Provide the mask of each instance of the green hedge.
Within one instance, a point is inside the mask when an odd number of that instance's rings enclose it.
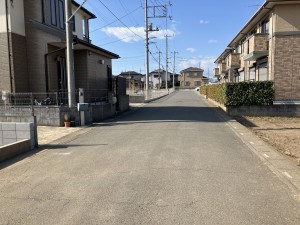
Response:
[[[261,81],[259,82],[249,82],[229,83],[225,83],[213,85],[203,86],[200,89],[201,94],[205,95],[209,98],[214,100],[226,106],[257,105],[273,105],[274,95],[275,91],[274,90],[272,81]]]

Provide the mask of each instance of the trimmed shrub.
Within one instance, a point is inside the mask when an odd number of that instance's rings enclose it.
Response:
[[[272,81],[261,81],[259,82],[250,82],[228,83],[224,83],[215,85],[203,86],[200,89],[201,94],[206,95],[210,98],[226,106],[257,105],[272,105],[273,103],[275,91],[274,90]]]

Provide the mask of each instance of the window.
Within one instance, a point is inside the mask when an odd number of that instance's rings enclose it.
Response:
[[[190,86],[190,82],[184,82],[184,86]]]
[[[258,80],[261,81],[267,81],[268,79],[268,68],[267,63],[265,63],[260,65],[259,64],[258,71]]]
[[[59,0],[58,2],[59,14],[59,25],[61,29],[65,29],[65,23],[64,8],[64,4],[63,0]]]
[[[72,31],[75,32],[75,16],[73,16],[71,20],[71,23]]]
[[[201,81],[194,81],[194,86],[201,86]]]
[[[264,21],[262,24],[262,30],[261,28],[262,32],[262,33],[266,33],[269,34],[269,21],[267,20],[268,21]]]
[[[66,21],[65,13],[65,9],[64,0],[43,0],[43,22],[53,27],[63,30],[65,30],[65,19]],[[73,31],[75,31],[75,23],[74,16],[72,20],[71,18],[72,28],[73,26]]]
[[[198,74],[197,72],[194,72],[194,75],[195,77],[199,75]]]
[[[56,6],[56,0],[51,0],[50,4],[51,18],[51,24],[55,26],[57,26],[57,21]]]
[[[244,71],[241,71],[239,74],[239,82],[243,82],[245,79],[245,75]]]
[[[255,67],[253,67],[249,69],[249,80],[251,81],[255,81],[256,74],[256,70]]]

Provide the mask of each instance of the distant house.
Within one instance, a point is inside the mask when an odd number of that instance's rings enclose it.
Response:
[[[150,71],[149,78],[149,82],[150,86],[154,89],[160,89],[161,87],[165,87],[166,79],[166,71],[164,70],[160,70],[158,69],[151,72]],[[172,87],[173,81],[173,73],[168,72],[167,75],[167,77],[168,87]],[[174,74],[175,85],[177,83],[179,74]]]
[[[120,77],[126,78],[126,87],[127,89],[136,90],[143,90],[144,86],[144,78],[145,76],[140,73],[138,73],[134,71],[126,71],[128,72],[123,72],[118,75]]]
[[[193,67],[189,67],[189,68],[182,70],[178,79],[180,83],[180,87],[183,88],[194,88],[200,86],[209,82],[209,79],[203,75],[204,70],[203,70],[200,68]]]
[[[58,91],[67,92],[66,59],[65,10],[65,1],[61,0],[41,0],[37,1],[27,0],[22,0],[14,1],[2,0],[0,4],[1,11],[3,15],[0,19],[0,23],[4,26],[0,26],[0,90],[7,91],[12,93],[23,92],[41,92],[45,93]],[[91,90],[102,89],[112,90],[112,59],[118,59],[118,55],[92,44],[89,35],[89,20],[97,18],[96,16],[82,6],[75,15],[73,22],[74,64],[75,84],[75,88],[82,88]],[[72,1],[72,11],[74,12],[79,6],[78,2]]]

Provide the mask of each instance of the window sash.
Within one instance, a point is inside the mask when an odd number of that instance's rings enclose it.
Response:
[[[52,25],[57,26],[57,20],[56,5],[56,0],[51,0],[50,4],[50,8],[51,22]]]

